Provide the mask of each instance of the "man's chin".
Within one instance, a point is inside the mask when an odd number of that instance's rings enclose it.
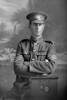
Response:
[[[33,37],[37,38],[41,36],[39,35],[34,35]]]
[[[42,35],[37,34],[33,35],[36,37],[40,37]]]

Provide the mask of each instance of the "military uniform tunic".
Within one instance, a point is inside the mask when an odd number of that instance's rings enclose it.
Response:
[[[36,40],[31,36],[31,38],[29,39],[25,39],[20,41],[18,45],[15,59],[14,72],[15,70],[16,75],[22,75],[26,73],[27,72],[33,72],[45,74],[53,73],[55,69],[55,50],[53,42],[49,41],[44,41],[42,37],[37,41],[38,40]],[[24,63],[24,62],[28,62],[30,64],[28,65],[27,66],[28,67],[26,67],[26,66]],[[25,67],[26,69],[27,68],[27,69],[25,72]]]

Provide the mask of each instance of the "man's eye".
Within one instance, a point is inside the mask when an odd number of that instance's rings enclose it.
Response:
[[[37,23],[33,23],[33,25],[37,26]]]
[[[40,22],[39,26],[42,25]]]
[[[40,23],[33,23],[33,25],[38,26],[43,25]]]

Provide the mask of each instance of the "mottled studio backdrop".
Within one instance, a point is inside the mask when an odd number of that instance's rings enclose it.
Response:
[[[7,90],[9,90],[13,85],[14,80],[15,82],[15,76],[13,68],[13,62],[15,55],[16,50],[18,42],[22,39],[25,38],[29,38],[30,35],[28,27],[28,21],[27,21],[25,16],[30,12],[35,11],[41,11],[47,14],[48,16],[48,20],[46,25],[46,29],[43,34],[44,38],[51,40],[55,42],[57,55],[57,61],[56,59],[57,64],[61,64],[57,66],[56,74],[57,74],[59,78],[57,82],[59,84],[54,89],[58,87],[59,94],[62,96],[60,96],[62,99],[63,92],[66,93],[67,93],[67,76],[66,78],[67,70],[67,0],[0,0],[0,97],[4,94],[5,94]],[[52,84],[50,80],[49,85],[48,85],[48,82],[46,82],[48,87],[49,86],[50,86],[53,87],[56,83],[52,81],[53,82]],[[51,90],[49,87],[45,89]],[[47,92],[50,93],[47,95],[51,94],[51,91]],[[48,97],[50,97],[49,95]],[[65,100],[64,98],[63,100]],[[53,91],[53,88],[52,89]]]
[[[67,53],[67,10],[66,12],[67,8],[67,0],[0,0],[0,61],[2,61],[8,59],[9,59],[9,56],[11,60],[14,55],[14,53],[17,47],[17,44],[21,39],[26,38],[29,36],[29,31],[27,27],[28,23],[28,22],[25,17],[27,13],[34,11],[41,11],[45,12],[48,16],[48,19],[46,27],[46,34],[43,34],[45,39],[46,36],[46,38],[54,41],[56,45],[56,49],[57,53],[60,53],[63,58],[63,60],[67,61],[66,57]]]

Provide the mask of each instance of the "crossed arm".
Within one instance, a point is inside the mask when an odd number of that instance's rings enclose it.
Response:
[[[28,67],[30,67],[30,71],[35,72],[40,72],[38,73],[43,72],[44,73],[46,69],[46,72],[49,72],[47,73],[51,72],[52,73],[55,69],[55,61],[56,57],[54,47],[53,45],[50,46],[47,52],[46,56],[45,61],[35,61],[37,60],[33,61],[29,62],[31,61],[24,61],[23,52],[22,48],[20,43],[19,43],[17,48],[16,55],[14,62],[14,72],[17,74],[22,74],[28,71]]]

